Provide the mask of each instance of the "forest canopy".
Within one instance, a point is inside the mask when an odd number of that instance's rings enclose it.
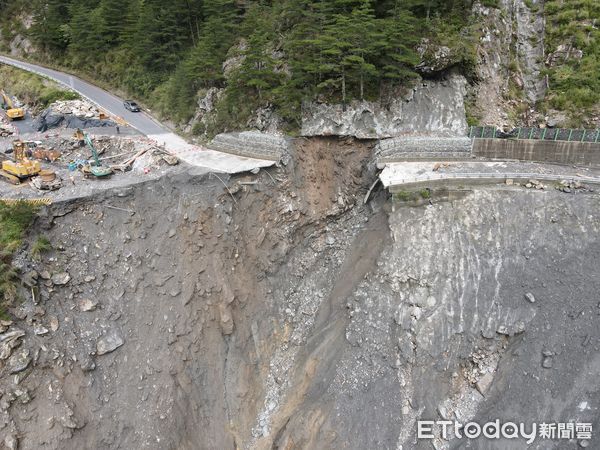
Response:
[[[193,115],[199,94],[212,87],[225,89],[219,104],[221,122],[243,122],[254,108],[271,104],[290,124],[298,120],[302,101],[317,98],[345,102],[355,98],[378,98],[383,88],[409,86],[418,78],[416,67],[419,62],[417,47],[422,38],[458,46],[455,64],[467,67],[475,60],[475,46],[469,42],[467,10],[471,7],[472,0],[276,0],[270,1],[212,0],[36,0],[25,2],[16,0],[12,2],[0,1],[1,8],[16,16],[22,11],[33,12],[32,25],[27,33],[39,51],[37,57],[88,75],[125,91],[159,110],[160,114],[182,124]],[[229,58],[237,62],[231,70],[223,71],[223,63]],[[15,26],[4,22],[3,28]]]

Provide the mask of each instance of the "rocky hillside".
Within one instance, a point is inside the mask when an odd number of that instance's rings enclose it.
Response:
[[[599,195],[582,189],[570,193],[505,186],[431,195],[433,206],[413,207],[379,193],[367,206],[361,202],[372,175],[367,171],[370,149],[365,145],[328,139],[299,142],[288,168],[223,180],[229,187],[210,175],[198,176],[182,171],[157,181],[100,193],[86,199],[55,205],[41,212],[30,237],[42,229],[54,247],[33,261],[24,250],[14,259],[37,294],[31,297],[29,285],[10,311],[19,321],[0,323],[0,418],[0,439],[11,449],[147,448],[210,449],[431,448],[431,440],[415,440],[417,419],[533,421],[596,423],[599,392],[598,268],[600,220]],[[540,440],[528,448],[560,450],[599,445],[596,434],[592,441]],[[441,439],[436,430],[435,449],[463,448],[473,443]],[[501,448],[524,448],[524,440],[513,440]]]
[[[2,3],[2,40],[6,52],[69,68],[136,96],[165,118],[173,120],[186,132],[199,135],[242,129],[293,132],[309,135],[349,135],[363,138],[395,136],[406,133],[463,134],[466,123],[514,127],[520,125],[598,127],[600,120],[598,73],[599,49],[597,19],[600,7],[594,0],[562,1],[524,0],[373,2],[367,0],[315,2],[311,0],[265,2],[220,0],[173,2],[169,6],[153,1],[146,2],[103,0],[89,2],[57,1]]]
[[[598,93],[598,72],[599,40],[600,35],[594,21],[600,14],[600,5],[593,1],[572,2],[533,0],[502,0],[499,8],[474,7],[473,11],[480,19],[483,34],[480,40],[478,74],[468,110],[470,121],[484,124],[505,125],[545,125],[555,127],[598,127],[600,123],[600,97]]]

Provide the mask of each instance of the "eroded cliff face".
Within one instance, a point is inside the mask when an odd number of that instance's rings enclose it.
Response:
[[[30,364],[14,378],[2,366],[2,437],[19,439],[20,448],[283,448],[430,448],[431,441],[415,442],[416,419],[503,417],[523,421],[595,421],[595,411],[577,408],[582,401],[597,406],[600,386],[595,373],[600,336],[597,326],[600,242],[600,197],[594,193],[567,194],[556,191],[527,191],[517,187],[485,188],[453,194],[452,200],[434,195],[431,206],[410,207],[379,194],[366,206],[360,203],[371,178],[365,168],[371,149],[348,141],[323,140],[302,142],[287,170],[228,180],[229,191],[214,177],[181,174],[53,209],[41,223],[57,250],[34,267],[43,274],[38,305],[29,300],[16,308],[25,335],[20,349],[29,349]],[[546,440],[537,448],[563,448]],[[438,440],[439,449],[459,444]],[[46,275],[70,274],[48,280]]]
[[[409,134],[437,134],[445,136],[464,135],[467,129],[464,101],[467,85],[466,79],[461,75],[452,73],[440,80],[425,80],[417,84],[406,96],[389,99],[385,102],[354,101],[347,105],[334,105],[319,103],[308,103],[303,106],[302,129],[301,134],[305,136],[351,136],[362,139],[386,138]]]
[[[478,48],[477,81],[472,85],[470,114],[483,124],[512,127],[521,124],[531,124],[544,121],[536,111],[536,103],[544,98],[547,86],[542,71],[544,67],[544,39],[545,33],[544,2],[539,0],[529,2],[522,0],[500,0],[500,8],[489,8],[478,3],[474,5],[472,13],[481,25],[482,36]]]
[[[285,426],[277,433],[276,448],[318,448],[318,444],[331,448],[431,448],[431,441],[415,441],[416,419],[500,419],[530,422],[545,420],[594,422],[595,412],[579,410],[579,404],[598,400],[600,383],[591,379],[598,362],[593,356],[599,343],[596,329],[598,268],[592,262],[600,250],[598,236],[600,217],[594,212],[599,199],[595,194],[577,200],[552,192],[543,194],[505,190],[477,190],[462,199],[421,208],[401,207],[390,210],[385,226],[389,241],[377,251],[370,269],[345,294],[345,299],[320,327],[317,321],[306,346],[299,351],[297,378],[311,376],[315,383],[291,415],[285,407]],[[319,308],[328,312],[336,300],[335,284]],[[366,246],[367,236],[358,235],[350,247]],[[436,448],[448,448],[458,444],[437,439]],[[563,448],[545,441],[532,448]],[[547,356],[553,360],[553,371],[541,366]],[[504,443],[505,448],[522,448],[522,442]],[[350,273],[342,270],[335,278],[342,281]],[[366,229],[378,229],[375,219]],[[525,294],[533,294],[534,304]],[[283,404],[297,401],[294,396]]]
[[[545,34],[544,0],[534,0],[530,1],[520,0],[514,0],[512,6],[507,8],[511,11],[513,20],[516,24],[516,39],[517,54],[526,100],[533,106],[544,98],[547,87],[546,77],[541,74],[544,68],[545,56],[544,46]]]
[[[486,7],[475,2],[471,13],[480,28],[476,63],[469,81],[458,71],[449,48],[423,43],[425,59],[418,67],[424,78],[406,96],[390,95],[380,102],[354,101],[347,105],[308,103],[303,106],[302,134],[306,136],[352,136],[366,139],[395,137],[413,134],[421,135],[462,136],[467,132],[467,114],[473,122],[500,127],[541,124],[546,120],[537,109],[537,104],[544,99],[547,87],[546,78],[542,75],[545,60],[544,47],[545,24],[543,0],[501,0],[497,8]]]

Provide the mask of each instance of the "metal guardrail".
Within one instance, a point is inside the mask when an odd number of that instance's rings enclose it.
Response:
[[[600,143],[600,129],[539,128],[529,127],[523,127],[515,128],[508,132],[503,132],[495,127],[479,126],[471,126],[469,130],[469,138],[474,139],[484,138],[491,139],[501,138],[506,139],[522,139],[552,141],[584,142],[593,143]]]
[[[0,64],[11,66],[27,72],[32,73],[40,77],[47,79],[56,83],[70,91],[74,92],[82,98],[96,107],[99,111],[104,113],[108,116],[114,118],[114,121],[123,126],[129,125],[125,119],[115,113],[113,113],[70,85],[51,75],[42,72],[30,66],[25,65],[20,61],[11,59],[9,60],[1,60]],[[48,69],[52,71],[56,69]],[[0,56],[4,56],[2,53]]]
[[[462,180],[487,180],[528,179],[542,181],[553,181],[562,182],[560,181],[587,183],[590,184],[600,184],[600,178],[576,176],[569,176],[550,174],[528,173],[466,173],[462,174],[458,173],[450,174],[434,174],[425,176],[395,180],[391,181],[387,187],[397,186],[405,184],[415,184],[433,181],[440,181],[447,180],[451,181]]]
[[[52,199],[48,198],[24,198],[20,199],[10,198],[0,198],[0,202],[10,206],[13,206],[17,204],[22,203],[28,204],[34,206],[48,206],[53,203]]]

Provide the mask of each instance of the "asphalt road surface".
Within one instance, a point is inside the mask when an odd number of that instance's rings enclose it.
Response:
[[[123,105],[124,100],[92,84],[84,81],[72,75],[3,56],[0,56],[0,62],[9,65],[44,76],[72,89],[113,116],[120,117],[141,133],[149,137],[186,162],[192,165],[206,168],[212,171],[235,173],[247,171],[257,168],[270,166],[275,163],[271,161],[243,157],[207,149],[187,143],[184,139],[164,127],[144,112],[134,113],[125,109]]]
[[[0,62],[48,77],[72,89],[107,111],[110,115],[121,117],[144,135],[156,135],[166,133],[170,133],[170,131],[160,125],[144,112],[138,113],[133,113],[125,109],[123,105],[123,100],[108,92],[100,88],[71,75],[28,63],[1,56],[0,57]]]

